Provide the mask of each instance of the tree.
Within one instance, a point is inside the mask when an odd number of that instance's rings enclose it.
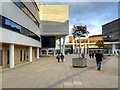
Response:
[[[88,33],[86,25],[84,26],[76,26],[74,25],[72,29],[72,34],[74,38],[79,38],[79,41],[81,37],[86,37],[87,34],[88,36],[89,32]],[[80,41],[79,43],[79,51],[80,49]],[[80,52],[79,55],[80,57]]]
[[[100,40],[96,42],[96,44],[98,47],[99,48],[105,48],[104,42]]]

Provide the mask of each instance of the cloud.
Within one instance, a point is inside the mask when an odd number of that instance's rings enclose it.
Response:
[[[89,24],[88,26],[87,24],[87,29],[90,33],[89,36],[95,35],[102,34],[102,27],[94,25],[95,24]]]
[[[110,21],[118,17],[118,7],[117,3],[105,2],[98,2],[100,3],[96,2],[82,2],[78,3],[72,3],[69,5],[70,13],[69,12],[70,20],[75,22],[70,22],[70,24],[78,22],[82,23],[85,22],[87,23],[92,22],[95,20],[96,21],[99,23],[103,23],[107,21]]]

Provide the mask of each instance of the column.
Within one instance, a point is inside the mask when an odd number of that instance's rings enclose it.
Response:
[[[114,54],[114,52],[116,49],[116,45],[114,44],[112,44],[112,54]]]
[[[75,48],[74,44],[74,39],[72,45],[73,43],[73,55],[74,53]]]
[[[89,48],[90,42],[88,37],[87,46],[87,55],[89,52]]]
[[[61,42],[61,38],[59,38],[59,40],[60,52],[60,54],[62,50],[60,49],[62,49],[61,46],[62,48]]]
[[[9,46],[10,54],[9,59],[10,61],[9,66],[10,68],[14,68],[14,44],[10,44]]]
[[[47,48],[46,51],[46,55],[49,55],[48,50]]]
[[[32,47],[29,47],[29,62],[32,62]]]
[[[81,47],[81,55],[84,51],[84,47]]]
[[[56,52],[55,47],[53,50],[53,56],[55,56]]]
[[[78,51],[78,55],[80,52],[80,51],[79,47],[77,47]]]
[[[65,37],[63,37],[63,43],[62,52],[64,56],[65,54]]]
[[[37,59],[39,59],[39,48],[37,48]]]

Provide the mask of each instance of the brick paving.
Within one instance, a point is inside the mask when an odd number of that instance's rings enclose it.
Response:
[[[95,60],[93,59],[89,59],[88,57],[88,66],[85,68],[73,68],[72,65],[72,58],[76,56],[74,55],[68,55],[66,56],[65,57],[66,60],[67,61],[58,63],[55,57],[42,57],[38,60],[33,62],[11,70],[4,71],[2,74],[2,87],[5,88],[118,88],[118,58],[115,56],[111,56],[103,62],[102,69],[101,71],[97,71],[95,65]]]

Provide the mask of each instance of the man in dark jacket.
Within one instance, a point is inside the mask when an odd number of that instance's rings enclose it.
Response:
[[[63,53],[62,52],[61,55],[61,59],[63,63],[64,57]]]
[[[99,49],[98,51],[95,55],[96,59],[97,68],[100,72],[101,68],[101,63],[103,58],[103,54],[99,52],[101,51]]]
[[[56,58],[58,61],[59,62],[61,57],[59,53],[58,53],[56,57]]]

